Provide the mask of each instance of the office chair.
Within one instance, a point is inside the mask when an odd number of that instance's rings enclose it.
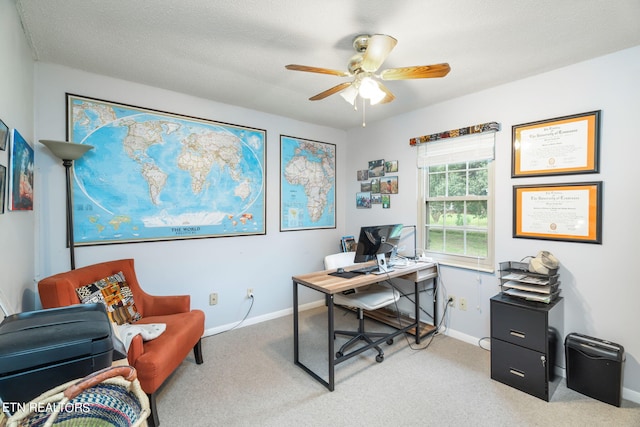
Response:
[[[375,310],[389,305],[395,302],[399,299],[400,295],[397,290],[376,284],[361,288],[357,288],[351,293],[338,293],[334,295],[334,304],[356,308],[359,324],[357,331],[335,331],[336,336],[338,334],[353,337],[340,347],[335,357],[342,357],[347,349],[351,347],[359,341],[363,340],[370,344],[374,342],[372,338],[381,337],[388,335],[387,333],[365,332],[364,317],[364,310]],[[324,259],[325,269],[332,269],[349,266],[354,264],[355,252],[344,252],[328,255]],[[384,353],[379,346],[373,347],[379,352],[375,360],[380,363],[384,360]],[[394,339],[388,339],[387,344],[391,345]]]

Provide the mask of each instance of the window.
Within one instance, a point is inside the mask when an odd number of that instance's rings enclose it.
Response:
[[[422,197],[420,209],[421,227],[421,246],[426,254],[444,264],[487,271],[494,271],[493,242],[493,164],[494,132],[448,139],[441,141],[431,142],[419,147],[418,160],[421,181],[420,185]]]

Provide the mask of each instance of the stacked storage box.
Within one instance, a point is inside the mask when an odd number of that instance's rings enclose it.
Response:
[[[548,274],[542,274],[529,271],[529,264],[521,262],[509,261],[499,263],[500,271],[500,276],[501,292],[512,297],[526,299],[524,300],[549,303],[555,300],[560,294],[560,285],[559,276],[556,269],[550,270]]]

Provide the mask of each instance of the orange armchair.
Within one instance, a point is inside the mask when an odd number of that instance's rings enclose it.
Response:
[[[124,259],[96,264],[57,274],[40,280],[38,284],[38,290],[43,308],[53,308],[81,303],[76,289],[122,271],[131,290],[137,310],[143,317],[137,324],[160,323],[166,324],[166,330],[156,339],[144,342],[139,334],[133,339],[127,354],[128,363],[135,368],[142,388],[149,397],[152,414],[148,422],[151,427],[159,425],[155,399],[155,393],[165,380],[182,362],[193,348],[194,356],[197,364],[202,364],[201,339],[204,332],[204,313],[200,310],[190,310],[190,295],[172,296],[152,296],[141,289],[136,277],[133,259]]]

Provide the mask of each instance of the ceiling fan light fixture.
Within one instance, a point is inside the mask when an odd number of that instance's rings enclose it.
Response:
[[[371,105],[375,105],[381,102],[386,96],[385,92],[384,92],[378,87],[376,92],[372,96],[369,100]]]
[[[374,105],[378,103],[385,97],[385,93],[380,88],[376,81],[369,77],[364,77],[361,81],[359,88],[359,94],[362,98],[370,100],[371,105]]]
[[[353,83],[339,94],[349,103],[354,106],[355,106],[355,101],[358,95],[358,90],[354,87]]]
[[[366,99],[370,99],[375,93],[376,89],[378,89],[377,85],[376,85],[374,80],[369,77],[365,77],[361,79],[359,87],[359,95]]]

